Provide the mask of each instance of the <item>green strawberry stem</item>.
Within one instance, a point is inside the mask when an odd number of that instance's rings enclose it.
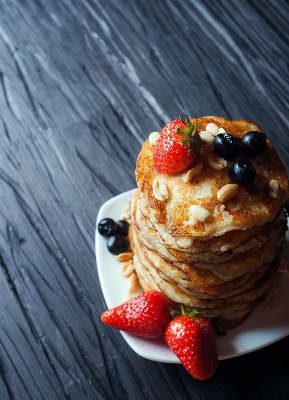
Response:
[[[178,128],[177,130],[177,134],[184,137],[184,139],[180,141],[181,145],[184,146],[187,142],[188,144],[188,151],[190,152],[192,151],[194,155],[200,152],[201,144],[202,143],[201,138],[199,132],[197,128],[200,122],[199,123],[196,116],[195,118],[195,122],[193,125],[191,122],[188,115],[187,114],[185,122],[183,119],[182,121],[185,126],[185,128]]]
[[[173,310],[172,309],[171,314],[173,317],[179,315],[185,316],[192,317],[192,318],[198,314],[198,311],[194,309],[192,309],[188,307],[185,309],[183,305],[181,305],[181,311],[177,311]]]

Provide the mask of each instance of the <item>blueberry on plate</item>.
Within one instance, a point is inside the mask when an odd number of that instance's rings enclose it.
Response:
[[[123,234],[121,235],[127,236],[129,231],[129,223],[127,221],[123,220],[118,220],[117,222],[116,220],[117,228],[117,232],[115,233]]]
[[[119,234],[115,234],[111,236],[110,236],[107,241],[107,248],[109,252],[115,255],[117,255],[127,251],[129,247],[130,243],[126,236]]]
[[[237,153],[239,148],[239,141],[237,138],[230,134],[226,133],[220,133],[215,137],[214,144],[214,152],[220,157],[226,160],[232,160]]]
[[[241,140],[239,145],[241,150],[243,154],[247,156],[247,157],[254,158],[262,154],[263,154],[267,147],[267,143],[265,134],[259,131],[250,131],[245,134]]]
[[[109,237],[115,233],[117,232],[117,225],[115,221],[113,219],[109,218],[103,218],[98,224],[98,231],[102,236]]]
[[[238,161],[232,165],[229,171],[229,175],[233,181],[243,187],[251,185],[254,181],[256,176],[256,171],[250,161],[246,159],[243,159]]]

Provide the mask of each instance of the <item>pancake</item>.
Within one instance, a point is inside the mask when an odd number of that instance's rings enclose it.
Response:
[[[275,219],[261,226],[257,226],[249,230],[242,230],[230,231],[219,237],[214,237],[205,241],[195,237],[191,248],[174,250],[171,246],[166,246],[164,239],[141,213],[137,203],[139,195],[138,190],[133,197],[131,205],[131,217],[134,225],[142,237],[142,240],[147,242],[148,246],[150,245],[152,249],[154,248],[167,259],[173,261],[196,262],[199,260],[209,260],[211,263],[230,260],[237,254],[261,246],[268,238],[271,233],[282,225],[287,220],[282,209]]]
[[[135,229],[131,233],[132,246],[134,253],[139,255],[139,261],[151,264],[149,270],[154,267],[165,281],[181,285],[183,289],[188,289],[194,292],[197,297],[210,298],[220,298],[227,297],[245,290],[252,286],[252,282],[257,280],[260,277],[265,274],[270,265],[277,257],[281,250],[280,246],[276,248],[276,250],[271,257],[266,257],[256,262],[252,271],[248,270],[242,274],[238,274],[230,279],[226,275],[224,279],[220,279],[211,271],[197,268],[194,266],[183,265],[170,263],[159,256],[157,253],[147,249],[139,239]],[[281,245],[283,239],[279,239],[279,244]]]
[[[135,270],[143,290],[159,290],[165,293],[174,309],[179,309],[181,305],[197,309],[200,315],[210,319],[222,329],[232,328],[242,322],[267,295],[270,288],[277,283],[282,274],[279,270],[283,252],[283,245],[287,227],[287,217],[284,211],[284,204],[288,196],[288,181],[285,168],[279,158],[271,141],[266,137],[267,148],[263,154],[250,160],[256,171],[256,178],[253,184],[247,187],[239,186],[232,197],[222,202],[217,197],[218,191],[226,185],[232,183],[228,173],[233,161],[225,162],[220,169],[211,163],[212,149],[203,146],[195,165],[204,164],[191,180],[185,179],[188,170],[180,173],[159,174],[154,167],[153,160],[154,145],[147,140],[143,145],[136,163],[136,179],[138,188],[130,204],[131,225],[129,234],[134,257]],[[204,131],[209,123],[214,123],[220,128],[240,139],[249,131],[261,131],[257,125],[245,120],[228,121],[220,117],[205,117],[199,119],[198,131]],[[195,205],[202,208],[207,214],[204,220],[194,214]],[[165,189],[165,197],[156,193],[156,187]],[[272,194],[272,180],[279,191]],[[238,155],[235,160],[243,159],[245,155]]]
[[[221,235],[228,231],[238,229],[242,230],[262,225],[267,222],[273,220],[276,215],[287,199],[288,193],[288,181],[285,168],[281,162],[271,141],[267,137],[267,150],[260,156],[250,161],[258,173],[254,185],[257,189],[256,191],[240,187],[237,195],[227,201],[224,209],[220,209],[221,204],[217,199],[216,195],[219,189],[231,182],[228,173],[232,162],[227,162],[227,167],[220,170],[213,169],[208,163],[207,152],[201,153],[198,162],[204,165],[203,170],[188,183],[184,182],[182,178],[184,172],[175,174],[158,174],[153,165],[153,152],[154,148],[147,140],[144,144],[138,157],[136,167],[136,177],[137,185],[140,191],[140,207],[142,214],[158,227],[166,241],[170,242],[169,235],[180,238],[189,236],[208,238]],[[200,118],[198,130],[205,130],[207,124],[212,122],[240,139],[247,131],[261,131],[258,126],[248,121],[227,121],[223,119]],[[212,214],[206,221],[206,223],[192,220],[189,210],[190,205],[202,206]],[[154,179],[160,179],[166,186],[169,196],[165,203],[156,199],[153,194],[153,183]],[[281,191],[280,199],[269,197],[269,183],[271,179],[278,180]],[[236,159],[245,157],[240,156]]]
[[[135,269],[138,275],[140,284],[147,290],[160,290],[170,299],[174,309],[178,309],[181,304],[197,310],[201,316],[212,319],[237,320],[245,315],[249,314],[252,310],[251,304],[257,305],[264,297],[278,273],[278,261],[271,264],[266,275],[258,276],[256,281],[252,282],[250,289],[243,293],[226,298],[210,298],[208,297],[202,298],[191,291],[186,290],[182,287],[166,280],[152,266],[144,260],[140,260],[138,256],[134,256]],[[233,325],[233,320],[230,324]]]

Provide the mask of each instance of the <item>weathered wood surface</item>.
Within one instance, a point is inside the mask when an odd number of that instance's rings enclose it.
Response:
[[[106,307],[99,284],[94,255],[94,236],[96,215],[101,205],[110,198],[135,186],[134,165],[141,144],[151,131],[159,130],[165,122],[180,115],[212,115],[253,120],[272,138],[285,165],[289,169],[288,114],[289,90],[289,30],[288,26],[289,6],[287,1],[223,1],[69,0],[0,0],[0,188],[1,198],[0,221],[0,283],[0,399],[74,399],[182,399],[289,399],[289,338],[251,354],[220,362],[217,372],[211,380],[204,382],[194,381],[180,365],[155,363],[139,357],[126,344],[119,333],[102,325],[98,317]]]

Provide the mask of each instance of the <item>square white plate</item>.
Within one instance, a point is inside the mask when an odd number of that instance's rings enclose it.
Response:
[[[285,286],[282,292],[282,300],[277,306],[270,310],[266,309],[266,302],[262,302],[254,311],[250,317],[241,325],[227,332],[226,336],[218,336],[217,341],[219,360],[231,358],[254,351],[269,345],[289,335],[289,279],[283,281]],[[97,224],[102,218],[109,217],[115,220],[119,220],[121,215],[126,208],[135,190],[135,189],[117,196],[111,199],[104,204],[99,211],[96,224],[95,243],[96,259],[99,278],[104,297],[108,308],[114,307],[122,303],[127,292],[126,288],[127,282],[127,278],[121,276],[119,272],[120,264],[106,248],[106,239],[100,235],[97,230]],[[179,359],[175,356],[166,343],[164,339],[154,340],[144,339],[120,332],[128,344],[136,353],[145,358],[159,362],[174,363],[180,363]],[[285,247],[285,256],[288,262],[289,250],[289,239],[287,233]]]

